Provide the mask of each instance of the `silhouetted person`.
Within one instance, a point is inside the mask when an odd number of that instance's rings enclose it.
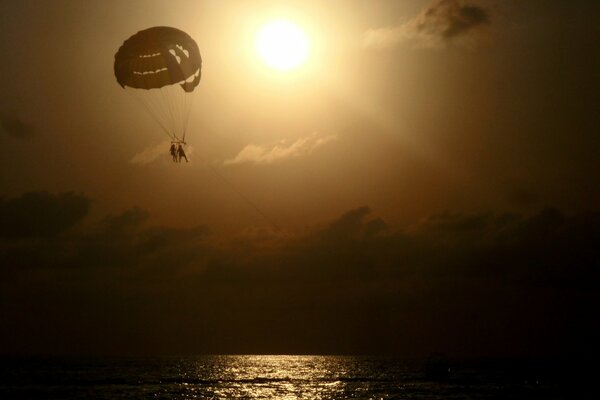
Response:
[[[172,143],[170,147],[170,153],[172,156],[174,162],[177,162],[177,151],[176,147],[174,143]]]
[[[179,162],[181,162],[181,159],[184,158],[185,158],[186,162],[188,162],[188,160],[181,144],[179,144],[177,151],[178,156],[179,158]]]

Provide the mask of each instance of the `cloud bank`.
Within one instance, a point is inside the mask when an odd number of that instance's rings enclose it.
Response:
[[[27,235],[6,230],[0,238],[0,353],[73,352],[92,354],[307,353],[377,353],[422,356],[436,350],[458,355],[590,354],[600,333],[596,321],[598,294],[598,244],[600,240],[600,213],[565,214],[549,207],[531,216],[491,212],[474,214],[444,212],[432,215],[411,230],[390,226],[365,206],[348,211],[324,225],[301,232],[280,233],[258,228],[230,237],[218,237],[202,226],[187,229],[147,225],[148,212],[134,208],[72,230],[84,217],[90,200],[81,195],[31,193],[4,201],[3,218],[10,213],[26,215],[36,202],[45,210],[57,212],[54,231],[30,228]]]
[[[0,198],[0,238],[9,239],[16,239],[34,237],[53,237],[65,231],[77,223],[87,214],[90,207],[90,200],[83,195],[70,192],[55,195],[47,192],[29,192],[17,198],[8,199]]]
[[[438,48],[451,43],[467,45],[471,45],[477,41],[483,29],[490,24],[490,16],[487,10],[479,6],[460,0],[439,0],[420,12],[416,17],[397,26],[371,29],[364,33],[364,45],[368,47],[384,48],[394,46],[406,42],[411,43],[419,47]]]
[[[243,148],[234,158],[223,161],[223,165],[232,165],[245,163],[268,164],[279,162],[292,158],[308,155],[318,148],[336,139],[334,135],[320,137],[316,132],[309,136],[301,138],[292,143],[287,144],[285,140],[273,145],[260,145],[250,144]]]

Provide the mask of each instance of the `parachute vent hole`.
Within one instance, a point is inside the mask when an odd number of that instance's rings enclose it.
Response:
[[[179,65],[181,62],[181,58],[176,54],[175,50],[171,49],[170,48],[169,53],[173,55],[173,56],[176,60]]]
[[[189,51],[185,49],[182,45],[177,44],[176,47],[178,48],[185,54],[186,58],[189,58]]]

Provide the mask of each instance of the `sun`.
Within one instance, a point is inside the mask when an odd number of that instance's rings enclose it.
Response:
[[[299,26],[292,22],[287,20],[274,20],[263,26],[257,33],[255,44],[258,55],[267,66],[278,71],[289,71],[297,68],[301,66],[307,61],[310,51],[310,43],[307,35]]]

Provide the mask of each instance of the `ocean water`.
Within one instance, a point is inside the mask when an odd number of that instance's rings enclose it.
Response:
[[[216,356],[137,358],[2,358],[0,362],[0,399],[342,399],[567,399],[596,398],[587,384],[575,374],[568,374],[574,369],[556,362],[524,360],[476,360],[468,361],[436,360],[433,365],[431,360],[408,361],[388,357],[322,356]]]

